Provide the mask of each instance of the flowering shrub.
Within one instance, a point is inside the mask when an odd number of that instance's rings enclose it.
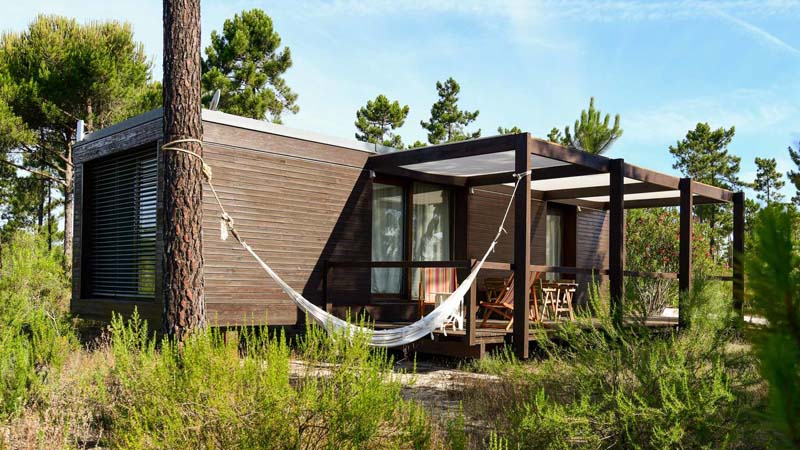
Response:
[[[637,209],[628,211],[626,217],[626,269],[631,271],[677,273],[679,269],[680,225],[679,212],[671,207],[661,209]],[[626,280],[626,303],[629,313],[645,316],[660,314],[666,306],[677,305],[678,295],[678,280],[628,276]],[[709,228],[695,219],[692,245],[694,276],[701,276],[712,273],[714,265],[709,249]]]

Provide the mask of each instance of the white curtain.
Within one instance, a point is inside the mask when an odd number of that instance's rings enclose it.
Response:
[[[548,212],[546,226],[546,265],[551,266],[558,266],[562,265],[562,255],[563,233],[562,214],[556,213]],[[552,273],[547,273],[547,280],[554,280],[558,278],[560,274]]]
[[[403,249],[404,243],[403,228],[404,224],[403,215],[403,188],[399,186],[375,183],[373,187],[372,252],[372,261],[399,261],[403,259]],[[372,293],[379,294],[399,294],[402,288],[403,268],[372,268],[371,287]]]
[[[450,192],[437,187],[421,183],[414,183],[412,195],[413,200],[412,237],[412,261],[426,261],[449,260],[451,253],[450,244],[451,240],[450,201]],[[413,269],[411,274],[412,278],[411,289],[411,299],[419,299],[420,269]]]

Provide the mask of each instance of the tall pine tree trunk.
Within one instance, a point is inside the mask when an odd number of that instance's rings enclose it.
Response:
[[[164,245],[163,258],[164,330],[167,334],[182,340],[191,329],[205,327],[205,317],[202,244],[201,237],[202,209],[202,167],[199,159],[181,152],[164,151]],[[179,139],[202,139],[201,97],[200,14],[200,0],[163,0],[164,40],[163,69],[164,143]],[[181,143],[173,145],[202,155],[202,147],[197,143]]]
[[[73,224],[74,206],[73,197],[74,187],[72,157],[72,145],[68,140],[66,147],[66,160],[68,161],[65,165],[64,211],[64,263],[67,273],[71,272],[72,265],[73,245]]]

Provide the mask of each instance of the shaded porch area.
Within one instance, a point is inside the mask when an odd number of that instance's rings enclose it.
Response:
[[[447,187],[453,194],[451,258],[435,261],[400,260],[390,261],[325,261],[323,269],[323,296],[328,307],[336,294],[328,291],[330,277],[346,277],[349,269],[389,269],[410,271],[428,267],[455,268],[462,280],[471,271],[476,253],[482,253],[489,244],[475,222],[500,223],[502,217],[483,211],[489,207],[474,200],[477,190],[498,195],[496,202],[505,209],[516,176],[522,180],[510,211],[513,230],[503,237],[507,250],[504,258],[490,257],[483,271],[514,277],[511,309],[511,329],[507,330],[493,319],[482,327],[479,304],[485,297],[483,284],[475,283],[465,301],[463,330],[450,331],[431,342],[422,344],[440,348],[462,346],[468,352],[479,352],[486,344],[511,343],[518,357],[528,358],[530,341],[536,336],[532,326],[534,321],[547,330],[559,325],[531,314],[531,280],[538,276],[551,280],[601,279],[607,283],[612,317],[616,325],[625,325],[623,309],[625,277],[676,279],[681,293],[689,292],[692,282],[691,238],[693,234],[692,207],[698,204],[733,203],[733,248],[739,256],[743,250],[744,195],[696,182],[688,178],[679,178],[629,164],[624,161],[586,153],[534,138],[528,132],[478,139],[372,156],[367,163],[375,180],[385,177]],[[674,273],[627,271],[625,265],[625,209],[678,206],[680,213],[680,269]],[[564,242],[564,257],[542,259],[545,239],[533,208],[534,204],[544,204],[547,210],[561,208],[568,214],[584,210],[596,211],[601,219],[596,226],[576,224]],[[735,305],[740,311],[743,297],[743,275],[741,261],[737,256],[733,265],[733,275],[717,277],[732,282]],[[601,257],[578,265],[575,248],[591,238],[606,253]],[[650,319],[645,324],[656,328],[684,325],[684,317],[673,319]],[[400,316],[396,322],[381,319],[377,325],[385,327],[399,326],[413,318]],[[405,279],[407,293],[417,289],[408,275]]]

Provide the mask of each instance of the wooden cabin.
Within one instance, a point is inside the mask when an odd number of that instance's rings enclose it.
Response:
[[[521,313],[512,332],[490,332],[477,327],[476,314],[486,276],[506,276],[513,271],[520,280],[537,271],[574,279],[578,285],[575,302],[583,302],[591,279],[607,279],[613,296],[621,294],[624,271],[624,208],[682,206],[682,243],[691,236],[691,204],[733,201],[736,224],[742,216],[742,195],[537,140],[526,133],[491,137],[404,151],[308,132],[215,111],[203,110],[204,161],[213,168],[213,182],[241,234],[271,267],[303,296],[339,316],[363,314],[386,326],[418,319],[417,298],[420,268],[432,265],[456,267],[465,275],[473,259],[481,257],[493,238],[509,200],[515,173],[531,172],[522,180],[532,187],[517,194],[505,234],[467,301],[467,329],[442,341],[425,343],[447,353],[482,354],[488,344],[514,341],[520,355],[527,355],[529,320]],[[74,146],[75,174],[75,236],[72,311],[82,317],[107,320],[113,311],[128,315],[134,310],[159,328],[164,307],[161,291],[162,205],[161,170],[162,111],[155,110],[91,134]],[[220,239],[220,211],[204,183],[203,242],[207,314],[210,323],[223,327],[249,324],[296,325],[303,319],[293,303],[234,240]],[[682,244],[681,273],[653,275],[680,279],[682,290],[690,286],[691,256]],[[514,297],[520,311],[528,310],[528,297],[522,288]],[[741,247],[741,227],[736,225],[733,245]],[[741,288],[741,270],[735,267],[736,290]]]

